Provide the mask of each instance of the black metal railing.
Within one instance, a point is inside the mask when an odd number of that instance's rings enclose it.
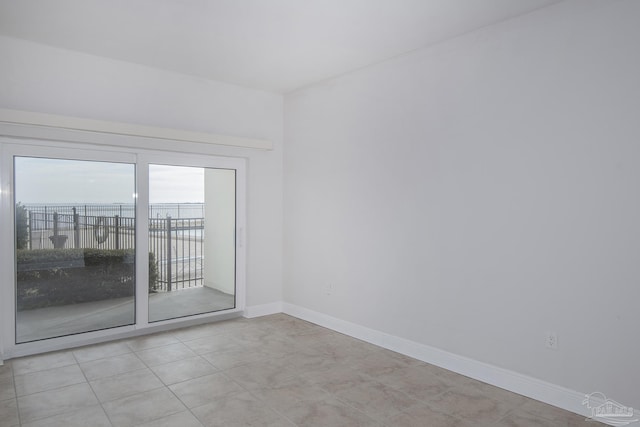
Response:
[[[168,291],[203,285],[203,263],[204,255],[203,250],[204,218],[182,218],[174,219],[170,217],[157,219],[149,218],[149,250],[154,253],[158,262],[158,270],[159,274],[158,281],[159,290]]]
[[[135,217],[125,217],[115,214],[113,210],[103,209],[86,210],[85,206],[78,207],[65,205],[44,206],[40,209],[29,210],[34,205],[27,205],[27,228],[28,238],[27,249],[80,248],[113,249],[131,249],[135,247]],[[162,218],[154,217],[149,218],[149,251],[153,253],[157,262],[158,276],[155,291],[170,291],[187,288],[203,286],[204,234],[204,217],[194,218],[174,218],[167,216]],[[113,215],[84,215],[84,211],[89,212],[111,213]],[[189,208],[183,208],[182,213],[188,212]],[[53,208],[61,208],[62,214]],[[162,209],[156,209],[157,214]]]
[[[135,217],[135,205],[124,203],[105,204],[95,203],[84,204],[80,203],[76,204],[37,204],[30,203],[22,205],[29,211],[50,215],[54,212],[58,212],[58,214],[72,214],[74,210],[80,215],[89,216],[106,216]],[[163,218],[170,216],[173,218],[205,218],[205,212],[204,203],[155,203],[149,205],[148,214],[150,218]]]
[[[57,247],[55,241],[60,242],[58,247],[77,248],[120,249],[131,249],[135,247],[135,218],[121,217],[117,215],[111,216],[86,216],[75,213],[67,214],[60,214],[56,212],[44,213],[28,211],[28,248],[33,249],[48,249]]]

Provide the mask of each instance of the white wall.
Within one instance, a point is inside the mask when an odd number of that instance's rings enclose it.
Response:
[[[236,174],[234,170],[222,169],[204,169],[204,194],[206,218],[204,228],[204,258],[203,265],[204,285],[228,294],[235,294],[235,264],[236,242],[235,236],[236,228]]]
[[[282,96],[221,83],[204,80],[118,61],[87,55],[4,37],[0,38],[0,108],[7,108],[97,119],[271,140],[274,144],[274,151],[263,151],[226,147],[209,147],[199,144],[164,143],[160,148],[181,151],[200,149],[202,153],[248,158],[247,306],[259,305],[280,301],[282,297],[282,202]]]
[[[599,391],[629,406],[640,407],[640,309],[640,48],[640,2],[635,0],[571,1],[286,95],[285,100],[285,302],[544,380],[579,392]],[[545,332],[552,330],[560,336],[558,352],[544,347]]]

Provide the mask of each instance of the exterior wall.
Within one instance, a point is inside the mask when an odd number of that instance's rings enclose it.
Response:
[[[205,169],[205,209],[206,213],[204,233],[204,285],[228,294],[235,294],[235,264],[234,260],[235,246],[235,176],[234,171],[219,169]]]

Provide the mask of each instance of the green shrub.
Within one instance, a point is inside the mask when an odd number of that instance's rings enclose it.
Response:
[[[17,203],[15,209],[16,233],[16,249],[26,249],[28,246],[28,213],[26,207],[20,203]]]
[[[154,253],[150,251],[149,256],[149,292],[156,292],[157,288],[159,273],[158,267]]]
[[[135,289],[135,253],[133,249],[121,250],[86,249],[44,249],[40,250],[20,250],[16,251],[17,263],[17,300],[18,310],[22,310],[50,306],[65,305],[78,303],[133,296]],[[155,290],[158,276],[155,255],[149,254],[149,291]]]

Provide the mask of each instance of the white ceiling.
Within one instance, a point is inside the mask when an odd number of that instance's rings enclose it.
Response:
[[[54,46],[259,89],[278,92],[285,92],[411,51],[561,1],[555,0],[0,0],[0,35],[25,39]]]

